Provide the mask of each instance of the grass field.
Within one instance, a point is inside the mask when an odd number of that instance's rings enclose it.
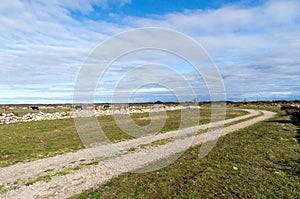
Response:
[[[220,138],[217,144],[209,155],[202,159],[198,158],[200,146],[194,147],[185,152],[183,156],[174,163],[169,166],[158,171],[143,174],[125,173],[98,187],[93,190],[90,190],[72,198],[160,198],[294,198],[300,198],[300,131],[299,124],[292,123],[289,117],[282,112],[278,111],[278,115],[270,120],[262,122]],[[267,106],[268,109],[274,109]]]
[[[8,166],[19,162],[28,161],[35,159],[52,156],[71,151],[75,151],[84,148],[77,133],[73,119],[60,119],[62,120],[42,121],[23,123],[19,123],[4,125],[0,125],[0,167]],[[116,124],[112,116],[102,116],[97,118],[106,135],[111,141],[116,142],[123,140],[132,139],[133,137],[121,131]],[[162,132],[178,129],[180,122],[180,111],[168,111],[167,113],[168,117],[165,125],[161,131]],[[140,126],[144,126],[150,123],[149,114],[145,113],[131,115],[134,121]],[[200,111],[200,124],[207,123],[210,121],[210,109],[204,109]],[[243,111],[227,110],[226,119],[239,116],[248,113]],[[25,114],[25,110],[20,110],[19,114]]]

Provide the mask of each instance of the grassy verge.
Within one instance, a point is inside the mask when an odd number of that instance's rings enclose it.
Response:
[[[224,127],[225,127],[236,124],[246,121],[259,117],[263,115],[263,113],[261,112],[257,115],[253,116],[240,120],[225,124],[224,123]]]
[[[80,140],[76,132],[76,131],[73,119],[61,119],[63,120],[42,121],[26,123],[20,123],[4,125],[0,125],[0,165],[1,167],[10,165],[19,162],[24,161],[28,161],[34,159],[51,156],[64,153],[70,151],[77,150],[83,148]]]
[[[19,123],[4,125],[0,125],[0,167],[8,166],[19,162],[28,161],[35,159],[52,156],[71,151],[75,151],[84,148],[78,136],[73,119],[60,119],[62,120],[42,121],[23,123]],[[114,120],[113,116],[100,116],[98,119],[102,129],[106,135],[111,141],[116,142],[133,138],[133,137],[123,132],[117,125]],[[165,132],[177,129],[179,128],[180,120],[181,118],[180,111],[167,111],[168,118],[161,132]],[[139,114],[131,114],[132,118],[139,126],[144,126],[150,123],[150,119],[148,113],[143,113]],[[199,123],[206,123],[210,121],[210,109],[203,109],[200,114],[201,118]],[[230,118],[240,116],[248,113],[243,111],[228,110],[226,118]]]
[[[288,116],[279,114],[274,118],[268,121],[261,122],[252,126],[220,138],[217,144],[208,156],[202,159],[198,158],[200,146],[194,147],[190,149],[179,159],[174,163],[158,171],[142,174],[125,173],[105,184],[76,196],[71,198],[300,198],[300,150],[299,137],[300,131],[299,126],[293,124]]]

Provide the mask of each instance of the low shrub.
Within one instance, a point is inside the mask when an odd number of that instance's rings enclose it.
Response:
[[[285,111],[287,114],[292,116],[294,120],[295,118],[297,122],[300,122],[300,107],[292,105],[285,105],[281,107],[281,110],[285,110]]]

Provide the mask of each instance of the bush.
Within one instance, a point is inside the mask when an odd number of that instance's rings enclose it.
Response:
[[[281,110],[285,110],[288,115],[290,115],[299,122],[300,122],[300,107],[292,105],[285,105],[281,107]]]
[[[287,110],[291,108],[291,105],[282,105],[281,108],[281,110]]]

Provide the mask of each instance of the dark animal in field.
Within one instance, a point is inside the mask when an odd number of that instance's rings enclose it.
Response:
[[[77,105],[74,107],[76,110],[80,110],[78,109],[82,110],[83,108],[83,106],[81,105]]]
[[[104,105],[103,108],[105,109],[109,109],[109,105]]]
[[[34,110],[39,110],[39,107],[37,106],[31,106],[31,109]]]

